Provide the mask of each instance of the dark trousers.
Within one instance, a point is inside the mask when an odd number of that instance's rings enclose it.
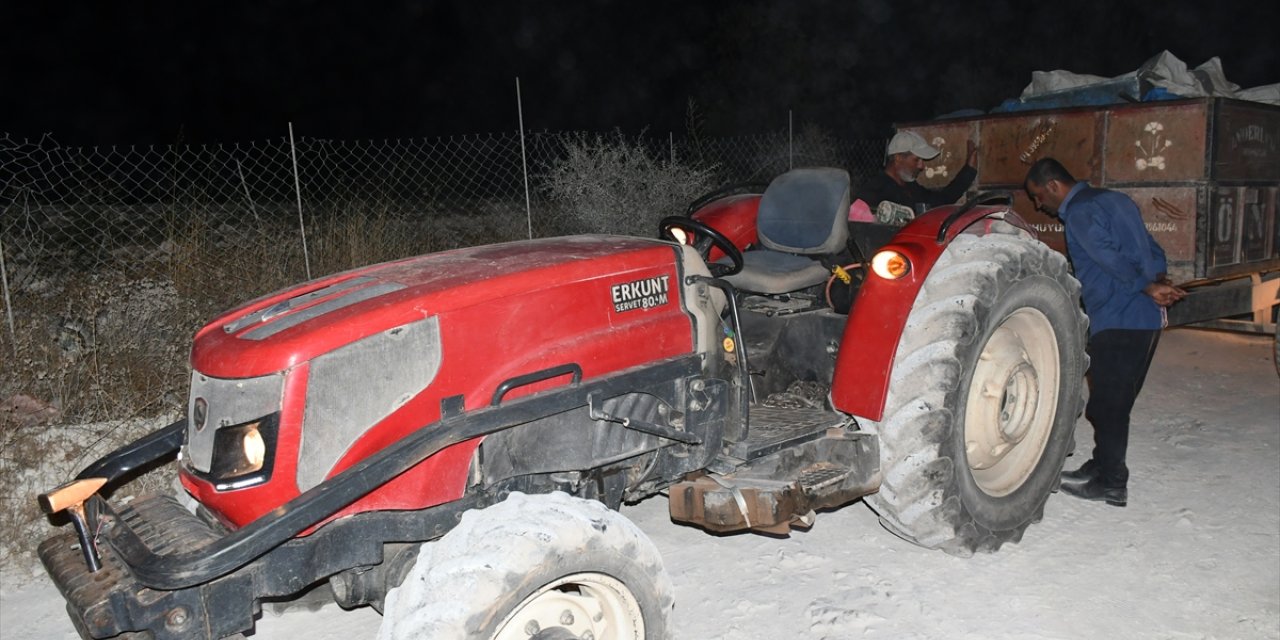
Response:
[[[1090,337],[1087,350],[1091,360],[1088,375],[1090,386],[1090,394],[1085,414],[1095,430],[1095,446],[1092,457],[1105,487],[1125,487],[1130,473],[1125,463],[1129,432],[1131,410],[1142,387],[1160,336],[1160,330],[1140,330],[1112,329],[1102,331]]]

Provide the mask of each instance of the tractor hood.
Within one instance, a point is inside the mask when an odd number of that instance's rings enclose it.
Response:
[[[193,348],[189,424],[182,454],[184,485],[208,508],[232,526],[242,526],[440,418],[447,411],[472,411],[564,385],[631,370],[685,356],[710,343],[718,327],[713,298],[702,283],[681,284],[684,272],[707,269],[693,248],[663,241],[613,236],[574,236],[468,248],[371,266],[306,283],[249,303],[218,318],[197,334]],[[372,492],[337,515],[370,510],[417,509],[459,498],[464,490],[477,440],[449,447]]]
[[[630,237],[589,235],[524,241],[455,250],[370,266],[315,280],[260,298],[217,318],[196,335],[191,360],[193,368],[206,375],[222,378],[245,378],[283,371],[340,347],[369,336],[433,316],[443,318],[466,309],[487,305],[485,336],[500,340],[512,331],[542,333],[538,341],[556,341],[557,322],[547,326],[545,315],[579,317],[575,331],[602,324],[619,324],[623,316],[641,317],[661,298],[677,309],[680,248],[670,243]],[[689,343],[687,328],[682,342]]]

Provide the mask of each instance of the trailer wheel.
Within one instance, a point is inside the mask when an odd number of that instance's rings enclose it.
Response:
[[[674,592],[656,548],[632,522],[599,503],[558,493],[543,495],[512,494],[503,502],[483,510],[466,512],[458,526],[439,540],[425,545],[403,583],[388,593],[380,640],[470,639],[479,638],[492,640],[582,638],[593,637],[597,640],[670,639]]]
[[[863,425],[880,437],[884,478],[879,492],[866,498],[886,528],[909,541],[960,556],[997,549],[1005,542],[1020,540],[1027,526],[1041,518],[1046,500],[1057,486],[1064,459],[1074,446],[1074,426],[1081,411],[1087,322],[1079,303],[1079,283],[1069,275],[1065,258],[1037,241],[1016,235],[992,234],[981,236],[961,234],[946,249],[930,273],[913,306],[896,354],[883,420]]]

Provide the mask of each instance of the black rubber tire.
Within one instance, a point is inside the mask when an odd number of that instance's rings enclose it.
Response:
[[[587,573],[598,574],[616,580],[637,603],[644,630],[636,639],[666,640],[672,637],[673,589],[657,549],[632,522],[601,504],[557,492],[543,495],[512,494],[503,502],[482,510],[466,512],[458,526],[436,542],[424,544],[416,563],[401,585],[388,593],[380,640],[490,639],[525,600],[561,578]],[[550,623],[533,637],[555,638],[559,629]],[[609,634],[596,634],[598,640],[618,640]]]
[[[1280,325],[1278,325],[1273,336],[1273,360],[1278,376],[1280,376]]]
[[[1029,524],[1042,519],[1044,503],[1057,487],[1064,460],[1074,446],[1074,427],[1082,409],[1083,379],[1088,360],[1085,351],[1088,321],[1079,304],[1079,284],[1069,273],[1065,257],[1039,242],[1018,234],[995,233],[982,236],[961,234],[949,246],[933,268],[917,298],[896,353],[882,422],[862,421],[863,428],[879,436],[884,480],[879,492],[866,498],[886,528],[910,542],[967,558],[976,551],[994,551],[1006,542],[1018,542]],[[994,493],[983,488],[971,467],[966,445],[966,414],[978,359],[996,330],[1014,318],[1043,317],[1056,345],[1058,385],[1057,401],[1040,403],[1053,410],[1052,416],[1041,414],[1040,443],[1028,445],[1016,480]],[[1002,415],[1005,398],[998,401]]]

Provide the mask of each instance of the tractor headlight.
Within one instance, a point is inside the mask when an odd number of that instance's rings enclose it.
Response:
[[[873,257],[871,263],[872,270],[877,276],[889,280],[899,279],[907,275],[912,268],[909,259],[900,252],[892,250],[882,250]]]
[[[259,428],[255,425],[254,427],[247,430],[244,434],[242,441],[242,452],[246,470],[249,471],[261,470],[265,457],[266,447],[264,439]]]
[[[270,478],[272,457],[269,455],[275,444],[279,414],[272,415],[247,423],[220,428],[214,436],[212,463],[207,476],[220,490],[240,488],[264,482]]]
[[[679,243],[683,245],[692,245],[688,234],[685,230],[678,227],[671,227],[669,230],[670,235]]]
[[[254,378],[224,379],[205,375],[193,371],[186,438],[181,453],[182,463],[193,475],[213,484],[219,490],[235,489],[265,482],[270,478],[275,450],[276,436],[282,402],[284,374],[273,374]]]

